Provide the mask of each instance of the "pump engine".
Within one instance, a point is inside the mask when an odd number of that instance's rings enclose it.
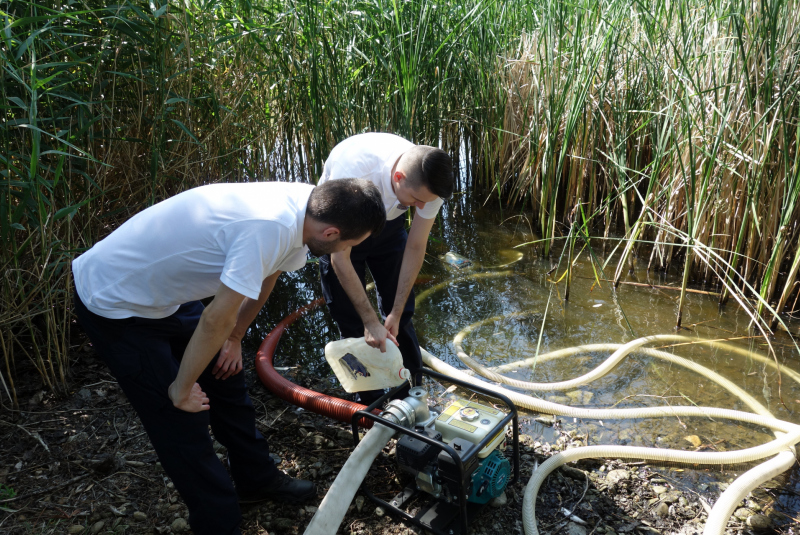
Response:
[[[411,435],[403,435],[398,441],[396,447],[396,458],[401,469],[413,475],[418,489],[448,503],[458,502],[458,491],[462,484],[467,493],[467,501],[478,504],[484,504],[503,493],[509,481],[510,464],[501,451],[505,446],[505,428],[501,428],[486,446],[476,453],[477,444],[496,428],[507,414],[481,403],[456,400],[444,412],[423,425],[416,426],[415,431],[436,441],[448,444],[456,451],[463,462],[463,482],[459,482],[460,474],[451,455],[444,451]]]
[[[355,412],[351,421],[355,445],[359,442],[357,424],[360,418],[373,420],[396,431],[396,460],[401,470],[413,476],[413,481],[388,502],[370,491],[366,479],[360,488],[369,499],[405,520],[437,535],[467,535],[470,520],[484,504],[501,495],[509,484],[519,480],[519,440],[517,411],[510,399],[500,393],[426,369],[414,372],[441,382],[448,382],[497,402],[493,405],[457,399],[440,414],[428,407],[426,389],[419,387],[412,387],[407,398],[389,400],[402,386],[387,393],[364,410]],[[512,431],[511,462],[505,457],[506,433],[510,426]],[[384,403],[386,408],[379,415],[371,412]],[[504,407],[506,411],[498,410],[496,406]]]

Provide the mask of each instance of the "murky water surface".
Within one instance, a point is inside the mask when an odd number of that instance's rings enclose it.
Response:
[[[452,340],[465,327],[481,322],[464,339],[464,350],[486,366],[496,366],[575,346],[604,343],[621,344],[647,335],[674,334],[679,293],[668,288],[681,286],[675,267],[665,274],[647,273],[647,250],[624,280],[665,287],[651,288],[624,284],[614,293],[606,281],[596,282],[589,249],[579,242],[574,251],[576,258],[568,302],[564,300],[566,259],[558,248],[550,258],[542,258],[531,223],[519,214],[481,207],[465,198],[449,202],[421,272],[431,280],[417,287],[417,294],[423,294],[414,321],[421,344],[436,356],[461,369]],[[572,406],[595,407],[639,407],[673,405],[694,405],[748,410],[742,400],[709,380],[685,368],[651,356],[633,353],[605,376],[576,390],[533,394],[544,399]],[[622,444],[652,447],[725,451],[753,446],[773,438],[766,428],[700,418],[675,418],[605,421],[577,421],[562,419],[562,426],[577,430],[589,444]],[[775,371],[758,360],[727,349],[697,343],[683,344],[668,343],[651,345],[706,366],[743,389],[779,419],[800,423],[800,384],[784,374],[780,379]],[[723,340],[735,347],[773,358],[763,337],[749,329],[750,317],[733,302],[720,311],[716,295],[688,294],[681,334],[697,339]],[[323,358],[323,346],[339,334],[324,307],[302,319],[285,334],[275,364],[286,366],[304,366],[335,382]],[[259,341],[282,317],[320,295],[315,264],[285,276],[251,334],[253,343]],[[539,382],[570,380],[589,371],[608,358],[610,351],[597,351],[543,362],[512,374],[514,378]],[[717,467],[695,470],[685,467],[662,467],[664,473],[675,485],[714,497],[743,467]],[[800,511],[800,478],[796,469],[781,479],[773,494],[787,513]],[[771,340],[775,360],[794,370],[800,370],[800,358],[789,337],[781,333]],[[607,265],[599,278],[612,278],[617,262],[613,252],[616,242],[595,240],[590,245],[595,256]],[[541,441],[552,441],[558,436],[553,427],[541,425],[530,414],[525,416],[522,431]],[[473,269],[454,270],[438,258],[449,250],[473,260]],[[468,277],[473,272],[493,273],[481,278]]]

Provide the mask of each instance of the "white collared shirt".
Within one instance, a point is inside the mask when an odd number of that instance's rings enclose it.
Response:
[[[352,178],[360,178],[368,180],[376,185],[381,193],[387,215],[387,221],[395,219],[405,213],[409,207],[400,204],[392,188],[392,169],[399,157],[415,144],[403,138],[389,133],[366,133],[347,138],[335,146],[325,163],[322,176],[319,181],[319,185],[331,179]],[[442,199],[437,197],[435,201],[426,204],[424,208],[416,210],[416,216],[426,219],[434,219],[443,203]]]
[[[89,310],[101,316],[116,319],[131,317],[162,318],[173,314],[181,304],[215,295],[222,283],[235,291],[252,299],[258,298],[263,280],[277,271],[295,271],[305,265],[308,249],[302,244],[302,230],[308,199],[313,187],[307,184],[272,182],[203,185],[189,190],[157,204],[135,215],[104,239],[72,262],[77,293]]]

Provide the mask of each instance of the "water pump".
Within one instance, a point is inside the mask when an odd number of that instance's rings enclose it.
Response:
[[[391,400],[385,411],[395,416],[390,423],[370,412],[391,396],[391,391],[367,409],[354,414],[354,422],[363,417],[381,422],[398,431],[399,435],[395,448],[397,462],[400,470],[413,476],[413,482],[388,502],[377,497],[362,483],[362,490],[371,500],[408,521],[438,535],[466,534],[469,522],[482,505],[503,494],[507,486],[519,478],[519,449],[517,412],[511,401],[506,397],[491,391],[453,379],[429,370],[419,370],[414,374],[420,373],[440,381],[454,384],[500,403],[469,401],[459,398],[440,413],[427,409],[425,389],[413,387],[407,400]],[[513,431],[511,461],[504,455],[507,445],[506,432],[510,423]],[[497,409],[494,405],[500,405],[504,410]]]
[[[503,493],[509,481],[510,464],[501,451],[505,445],[505,429],[501,429],[481,451],[473,452],[478,442],[497,426],[505,415],[503,412],[481,403],[456,400],[440,415],[425,425],[416,425],[415,431],[438,441],[450,444],[460,454],[469,459],[464,468],[469,475],[467,502],[484,504]],[[457,501],[458,491],[458,471],[449,455],[432,445],[421,441],[411,435],[404,435],[396,443],[396,456],[400,468],[414,475],[417,488],[449,503]]]

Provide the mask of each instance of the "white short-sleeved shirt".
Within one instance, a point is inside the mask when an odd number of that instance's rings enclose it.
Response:
[[[331,179],[352,178],[360,178],[368,180],[376,185],[381,193],[387,215],[387,221],[395,219],[405,213],[409,208],[400,204],[392,188],[391,182],[392,168],[403,153],[415,145],[409,141],[396,135],[385,133],[366,133],[347,138],[334,147],[325,163],[322,176],[319,181],[319,185]],[[426,219],[435,218],[444,201],[440,197],[434,201],[426,204],[424,208],[416,210],[416,216]]]
[[[77,293],[89,310],[103,317],[114,319],[131,317],[162,318],[173,314],[181,304],[215,295],[222,283],[239,293],[253,299],[258,298],[263,280],[277,271],[295,271],[305,265],[308,248],[302,244],[303,222],[313,185],[294,183],[263,182],[257,183],[215,184],[191,189],[157,204],[137,214],[72,262]]]

